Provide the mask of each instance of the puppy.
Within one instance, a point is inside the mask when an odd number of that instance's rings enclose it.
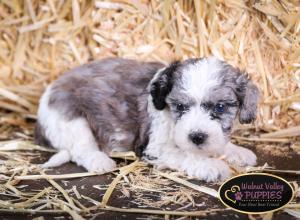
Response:
[[[217,157],[225,155],[228,162],[239,166],[256,165],[256,155],[251,151],[230,143],[229,136],[236,117],[242,123],[250,123],[255,119],[258,99],[258,89],[248,78],[237,69],[213,57],[198,59],[191,59],[181,62],[174,62],[167,66],[160,63],[150,62],[139,62],[132,60],[117,58],[110,58],[84,65],[74,69],[63,75],[48,87],[41,98],[38,113],[38,119],[35,138],[37,144],[52,146],[59,151],[45,163],[43,167],[54,167],[70,161],[74,162],[90,171],[102,173],[115,169],[116,163],[107,155],[112,151],[125,151],[134,150],[142,155],[144,159],[160,168],[168,168],[186,172],[189,176],[194,177],[207,181],[215,181],[227,179],[231,174],[229,166]]]

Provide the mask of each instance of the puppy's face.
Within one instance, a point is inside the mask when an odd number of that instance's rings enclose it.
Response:
[[[225,145],[228,141],[230,132],[235,118],[238,117],[241,123],[250,123],[255,119],[258,97],[258,89],[246,76],[231,66],[215,58],[214,57],[203,59],[190,59],[182,63],[176,62],[160,71],[152,81],[151,88],[151,93],[154,106],[158,110],[169,111],[175,124],[174,133],[173,135],[176,146],[182,149],[192,151],[200,151],[212,153],[220,153]]]

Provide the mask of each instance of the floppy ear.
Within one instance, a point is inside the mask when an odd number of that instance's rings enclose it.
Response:
[[[164,109],[166,105],[166,100],[165,102],[166,97],[170,92],[172,90],[174,77],[174,73],[180,64],[181,63],[177,61],[172,63],[167,67],[161,71],[151,84],[150,91],[154,105],[157,110],[162,110]]]
[[[257,87],[251,81],[246,74],[239,74],[239,75],[236,80],[236,84],[237,86],[236,91],[238,98],[240,102],[240,106],[239,119],[240,123],[249,123],[253,122],[256,118],[256,114],[259,96],[259,91]]]

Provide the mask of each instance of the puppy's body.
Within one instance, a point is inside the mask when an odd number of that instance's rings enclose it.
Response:
[[[47,144],[65,152],[60,158],[56,157],[48,162],[45,166],[54,166],[59,165],[71,159],[89,170],[94,171],[104,172],[109,170],[115,166],[114,162],[107,156],[112,150],[127,151],[136,146],[146,145],[148,140],[149,121],[147,111],[147,101],[149,94],[146,89],[150,81],[159,68],[164,66],[159,63],[139,63],[135,61],[115,58],[116,59],[106,59],[99,62],[95,62],[76,68],[65,74],[49,86],[41,99],[38,114],[38,123],[36,131],[36,142],[43,145]],[[105,162],[109,162],[110,166],[102,167]]]
[[[41,99],[38,114],[38,122],[36,132],[36,139],[38,143],[51,145],[60,151],[45,164],[46,167],[57,166],[71,160],[91,171],[105,172],[115,168],[115,162],[106,155],[114,150],[118,151],[137,150],[145,147],[144,155],[148,161],[161,167],[167,167],[187,172],[190,176],[194,176],[209,181],[226,178],[230,175],[229,167],[222,161],[211,157],[226,155],[229,162],[241,165],[255,165],[256,156],[250,151],[236,146],[230,143],[228,137],[235,118],[238,114],[241,122],[249,122],[254,119],[257,99],[257,90],[254,86],[246,77],[230,66],[214,58],[202,59],[191,59],[181,63],[174,63],[167,67],[159,63],[147,63],[117,58],[112,58],[91,63],[77,68],[65,74],[48,87]],[[216,112],[216,106],[222,108],[222,112]]]

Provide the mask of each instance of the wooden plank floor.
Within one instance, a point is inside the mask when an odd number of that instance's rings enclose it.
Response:
[[[112,173],[107,175],[97,176],[73,179],[70,179],[66,181],[60,180],[55,180],[65,189],[69,189],[75,185],[80,194],[89,196],[91,198],[97,201],[101,201],[102,196],[105,191],[103,191],[93,188],[93,185],[102,184],[100,185],[108,184],[111,182],[114,176]],[[300,156],[290,150],[286,156],[272,156],[269,154],[262,152],[257,152],[259,156],[259,164],[262,165],[266,162],[270,165],[280,169],[300,170]],[[107,211],[98,211],[96,215],[92,219],[164,219],[164,216],[155,215],[131,214]],[[15,220],[21,219],[19,220],[31,219],[42,216],[46,219],[71,219],[70,215],[54,214],[43,215],[39,214],[26,214],[20,213],[16,214],[8,213],[0,213],[0,219]],[[133,203],[131,198],[126,198],[119,192],[115,189],[109,201],[109,205],[122,208],[124,207],[133,208],[138,206]],[[235,219],[249,219],[248,215],[235,212],[230,210],[210,214],[203,219],[226,219],[230,220]],[[205,206],[197,208],[188,208],[183,211],[194,210],[204,210],[207,208],[223,208],[224,206],[216,199],[209,196],[203,196],[196,198],[194,198],[196,203],[200,203],[205,202]],[[47,173],[56,174],[86,172],[83,168],[79,167],[72,163],[68,163],[52,170]],[[28,185],[28,187],[24,189],[29,191],[42,189],[50,185],[46,180],[31,180],[29,181],[21,181],[21,185]],[[287,220],[296,218],[280,211],[275,214],[273,219],[282,219]],[[300,185],[300,176],[288,175],[279,175],[289,180],[297,181]],[[202,181],[194,180],[190,180],[194,183],[211,187],[218,189],[218,185],[207,184]],[[47,153],[43,153],[43,157],[39,158],[35,163],[41,163],[47,160],[51,154]],[[173,210],[181,207],[178,205],[171,205],[167,207],[160,207]],[[91,206],[91,204],[85,200],[81,200],[82,204],[87,206]],[[178,219],[179,217],[170,216],[171,219]],[[84,216],[89,220],[92,216]],[[192,219],[189,217],[179,219]]]

